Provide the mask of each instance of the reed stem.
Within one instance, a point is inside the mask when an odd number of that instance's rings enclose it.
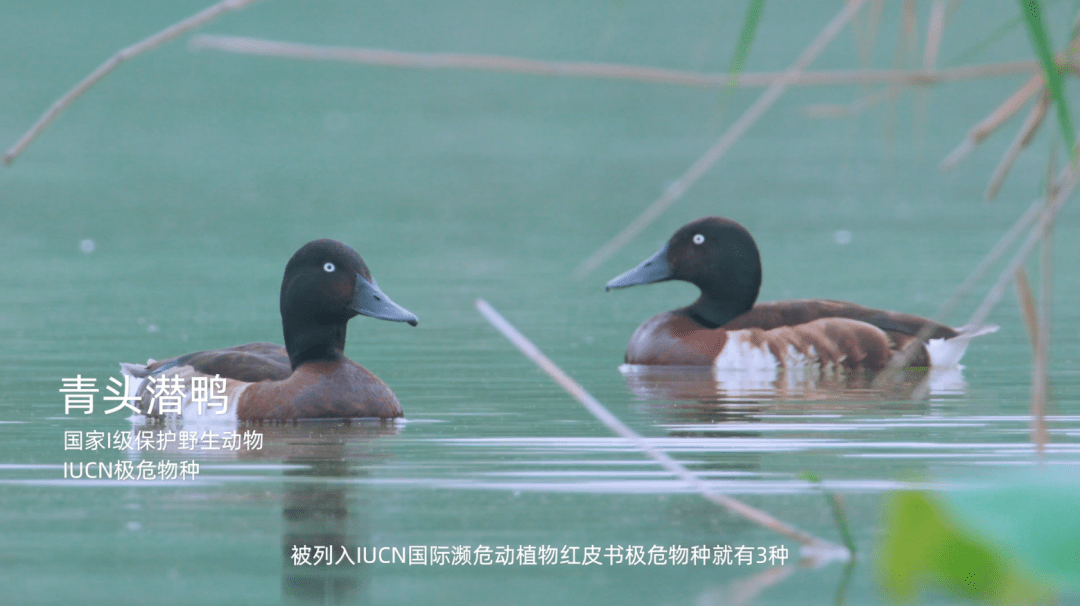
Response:
[[[4,165],[11,164],[16,158],[47,126],[74,101],[125,61],[158,47],[178,37],[186,32],[210,22],[226,12],[239,10],[259,0],[225,0],[202,11],[118,52],[107,60],[64,95],[52,104],[38,120],[4,155],[3,160]]]
[[[687,468],[628,427],[552,361],[486,301],[479,298],[474,305],[485,319],[526,356],[613,432],[622,437],[684,482],[705,498],[723,507],[730,512],[799,542],[806,546],[828,552],[848,551],[842,547],[795,528],[765,512],[712,489]]]
[[[539,76],[612,79],[656,84],[708,88],[738,87],[749,88],[767,87],[782,79],[790,86],[819,86],[888,84],[906,86],[929,86],[947,82],[1035,73],[1039,68],[1038,63],[1032,60],[1003,62],[942,69],[857,69],[802,72],[792,75],[786,72],[708,73],[644,66],[595,62],[571,62],[549,61],[507,56],[455,53],[422,53],[374,48],[315,45],[236,36],[200,35],[193,37],[189,45],[193,50],[213,50],[242,54],[315,61],[332,61],[407,69],[496,71]]]
[[[578,280],[597,268],[660,216],[665,210],[681,198],[685,192],[705,174],[767,110],[783,93],[791,80],[804,71],[856,14],[867,0],[850,0],[805,49],[782,77],[772,82],[762,94],[718,140],[681,176],[667,188],[659,198],[610,241],[581,263],[573,273]]]

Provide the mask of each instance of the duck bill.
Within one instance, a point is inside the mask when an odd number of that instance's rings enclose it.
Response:
[[[668,247],[666,243],[658,252],[644,261],[636,267],[618,276],[607,283],[606,290],[618,289],[635,285],[649,284],[673,279],[673,270],[667,258]]]
[[[349,305],[350,309],[360,314],[379,319],[398,322],[406,322],[412,326],[417,326],[418,318],[406,309],[395,303],[375,284],[374,280],[370,281],[358,274],[353,298]]]

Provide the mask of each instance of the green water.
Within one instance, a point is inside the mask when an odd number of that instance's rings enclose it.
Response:
[[[901,387],[881,395],[852,389],[806,396],[736,379],[706,399],[687,380],[636,382],[617,371],[627,340],[640,321],[695,297],[690,285],[670,283],[605,294],[603,283],[653,253],[678,226],[704,214],[722,214],[745,224],[757,237],[766,270],[761,299],[824,297],[930,315],[1040,191],[1053,132],[1044,128],[992,204],[981,193],[1016,124],[991,138],[951,174],[936,167],[970,127],[1023,81],[1023,76],[944,85],[927,94],[907,93],[852,120],[808,120],[800,110],[816,103],[846,103],[876,89],[845,87],[792,90],[670,211],[593,275],[576,282],[569,274],[675,180],[760,93],[460,71],[416,71],[189,52],[182,40],[126,63],[71,107],[11,166],[0,172],[0,477],[0,590],[16,604],[520,603],[761,604],[882,602],[872,566],[882,495],[914,479],[947,482],[979,470],[1032,464],[1027,415],[1030,350],[1015,298],[1009,295],[990,317],[1002,330],[971,345],[959,383],[914,402]],[[337,238],[361,251],[385,293],[420,317],[419,328],[359,318],[351,324],[347,353],[389,383],[409,420],[392,428],[322,424],[263,428],[263,450],[167,452],[64,451],[64,433],[131,430],[122,415],[64,415],[61,377],[118,377],[118,364],[255,341],[281,341],[277,296],[283,265],[299,245],[319,237]],[[226,16],[202,31],[316,43],[602,61],[715,71],[727,69],[745,3],[431,3],[352,5],[277,1]],[[116,50],[205,6],[199,2],[113,2],[11,2],[0,7],[0,144],[11,145],[54,99]],[[840,541],[825,501],[799,474],[812,471],[843,497],[860,552],[849,583],[841,563],[801,569],[796,543],[726,514],[611,434],[503,340],[474,310],[477,296],[488,300],[624,421],[722,490],[821,537]],[[597,565],[292,566],[292,545],[368,547],[556,547],[663,546],[786,546],[792,555],[783,566]],[[1079,278],[1070,266],[1079,253],[1080,214],[1070,205],[1056,227],[1050,465],[1080,461]],[[782,70],[839,7],[768,2],[747,70]],[[64,480],[64,462],[198,462],[194,481]],[[950,20],[940,57],[947,64],[1015,14],[1015,2],[963,3]],[[970,60],[985,62],[1029,57],[1023,29],[1014,30]],[[856,46],[849,31],[828,47],[816,68],[857,67]],[[873,65],[890,66],[901,16],[888,3]],[[979,301],[973,294],[949,321],[960,324]],[[1057,3],[1054,23],[1066,27],[1069,7]]]

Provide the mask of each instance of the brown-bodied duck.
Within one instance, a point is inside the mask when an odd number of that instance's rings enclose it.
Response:
[[[299,249],[287,263],[280,291],[280,309],[285,345],[254,343],[216,350],[195,352],[159,361],[150,360],[147,365],[121,364],[131,395],[139,396],[136,405],[146,416],[168,416],[180,405],[185,422],[194,413],[211,419],[224,417],[244,421],[374,417],[385,419],[403,416],[402,407],[393,392],[382,380],[344,355],[347,322],[358,314],[417,326],[417,317],[394,302],[380,290],[359,253],[338,241],[323,239],[310,242]],[[192,391],[195,383],[210,389]],[[180,385],[167,377],[180,376]],[[221,395],[227,398],[221,407]]]
[[[713,216],[694,220],[678,230],[658,252],[633,269],[609,281],[607,290],[671,280],[689,281],[701,290],[701,296],[691,305],[654,316],[639,327],[632,336],[624,360],[631,365],[657,365],[713,366],[724,369],[757,369],[818,366],[823,368],[880,370],[926,326],[929,330],[928,341],[919,347],[909,366],[955,367],[973,337],[998,330],[996,326],[950,327],[915,315],[864,307],[856,304],[832,300],[809,299],[756,303],[762,279],[761,261],[755,241],[746,229],[730,219]]]

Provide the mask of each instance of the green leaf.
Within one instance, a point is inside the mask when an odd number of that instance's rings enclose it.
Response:
[[[1076,471],[1033,470],[1020,474],[1011,474],[991,488],[945,494],[944,503],[961,519],[1029,568],[1039,576],[1061,586],[1080,589],[1080,476]]]
[[[887,594],[896,599],[909,599],[930,585],[938,585],[969,597],[1001,603],[1042,599],[1053,589],[1080,589],[1080,516],[1076,507],[1080,502],[1080,473],[1075,468],[1061,467],[1048,470],[1035,468],[998,474],[978,488],[937,493],[907,491],[890,496],[886,508],[884,537],[878,553],[878,574]]]
[[[1072,127],[1068,106],[1065,97],[1062,71],[1057,65],[1054,59],[1054,51],[1042,18],[1042,10],[1038,0],[1018,0],[1029,32],[1036,55],[1041,65],[1047,80],[1047,86],[1056,107],[1062,136],[1071,159],[1076,162],[1077,154],[1075,139],[1075,132]]]
[[[749,4],[729,70],[728,75],[728,82],[721,92],[719,102],[719,106],[722,110],[734,89],[737,77],[743,70],[759,24],[765,0],[751,0]]]
[[[729,71],[732,83],[738,74],[742,72],[756,33],[764,5],[764,0],[751,0],[743,25],[733,59]]]
[[[945,63],[947,66],[952,67],[965,64],[992,44],[1000,41],[1013,31],[1014,28],[1019,25],[1023,18],[1021,14],[1011,18],[984,37],[961,52],[951,60]]]
[[[887,595],[894,600],[910,600],[931,584],[938,585],[969,598],[1006,604],[1040,599],[1048,594],[1048,589],[1015,565],[988,540],[958,522],[943,505],[939,497],[927,492],[901,492],[891,496],[886,512],[886,528],[878,559],[878,575]]]

